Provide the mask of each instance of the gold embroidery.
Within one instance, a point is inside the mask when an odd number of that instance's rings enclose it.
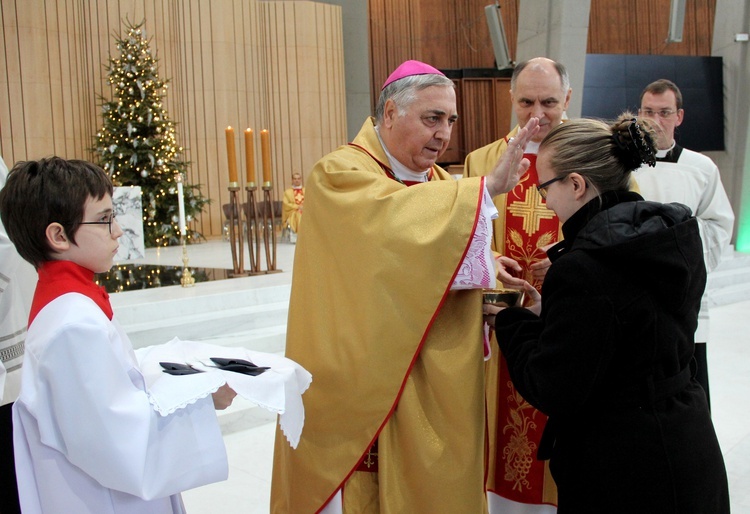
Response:
[[[512,431],[509,441],[503,450],[503,456],[505,464],[505,480],[513,483],[513,489],[521,492],[525,487],[530,489],[530,483],[526,478],[530,471],[534,459],[533,454],[537,447],[536,443],[529,441],[528,432],[536,428],[536,423],[533,419],[538,411],[521,397],[519,393],[514,390],[512,383],[508,380],[507,385],[512,393],[507,397],[510,417],[506,419],[507,423],[503,429],[503,433]]]
[[[544,232],[538,235],[535,243],[532,236],[525,244],[520,233],[514,229],[508,229],[508,239],[506,242],[506,254],[511,258],[517,261],[522,267],[524,274],[522,278],[534,285],[537,286],[529,268],[530,264],[546,258],[546,254],[542,248],[552,242],[557,234],[553,232]]]
[[[525,197],[523,201],[515,201],[509,204],[507,208],[508,212],[515,216],[523,218],[523,229],[527,235],[531,236],[539,230],[541,220],[546,219],[553,219],[555,215],[554,212],[546,208],[539,193],[536,188],[532,186],[525,189]]]
[[[363,462],[366,466],[367,468],[371,468],[372,466],[376,464],[377,455],[378,455],[376,451],[373,451],[373,447],[369,449],[366,458]]]

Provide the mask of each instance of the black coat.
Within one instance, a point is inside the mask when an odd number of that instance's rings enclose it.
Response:
[[[697,222],[685,205],[647,202],[633,192],[609,192],[585,205],[563,225],[564,240],[548,252],[553,263],[543,283],[541,317],[521,308],[505,309],[496,316],[497,341],[506,358],[514,385],[526,400],[550,417],[539,451],[539,458],[551,458],[550,468],[559,490],[559,513],[713,514],[729,512],[728,488],[725,467],[702,388],[690,375],[700,299],[706,285],[706,273]]]

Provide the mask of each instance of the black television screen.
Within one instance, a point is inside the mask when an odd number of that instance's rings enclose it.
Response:
[[[725,149],[724,132],[722,57],[588,54],[586,59],[582,106],[582,116],[608,119],[615,119],[623,110],[638,111],[640,95],[644,87],[655,80],[662,78],[672,80],[681,90],[683,97],[684,121],[675,131],[675,138],[679,144],[686,148],[697,151],[720,151]]]

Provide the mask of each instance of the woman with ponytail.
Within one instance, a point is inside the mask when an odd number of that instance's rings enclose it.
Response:
[[[686,514],[729,513],[729,503],[726,470],[702,388],[693,377],[693,338],[706,276],[698,224],[685,205],[648,202],[630,189],[631,173],[643,163],[655,163],[655,136],[647,121],[627,113],[611,125],[591,119],[571,120],[553,129],[541,143],[537,159],[538,191],[563,224],[564,240],[548,251],[552,263],[539,296],[531,286],[525,289],[537,301],[531,308],[484,306],[485,319],[495,327],[498,343],[506,358],[514,385],[523,397],[549,417],[537,458],[548,459],[559,493],[559,513],[672,513]]]

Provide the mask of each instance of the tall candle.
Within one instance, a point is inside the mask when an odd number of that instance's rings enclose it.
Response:
[[[178,195],[179,222],[179,231],[182,236],[186,236],[186,222],[185,213],[184,196],[183,185],[181,175],[178,175],[177,181]]]
[[[227,148],[228,163],[229,173],[229,183],[237,183],[238,181],[237,175],[236,160],[235,144],[234,137],[234,130],[230,125],[225,129]]]
[[[246,162],[247,182],[250,183],[256,183],[254,161],[254,151],[253,130],[250,128],[245,129]]]
[[[264,183],[271,182],[271,166],[270,143],[270,137],[269,132],[266,128],[261,131],[262,158],[263,172],[263,177]]]

